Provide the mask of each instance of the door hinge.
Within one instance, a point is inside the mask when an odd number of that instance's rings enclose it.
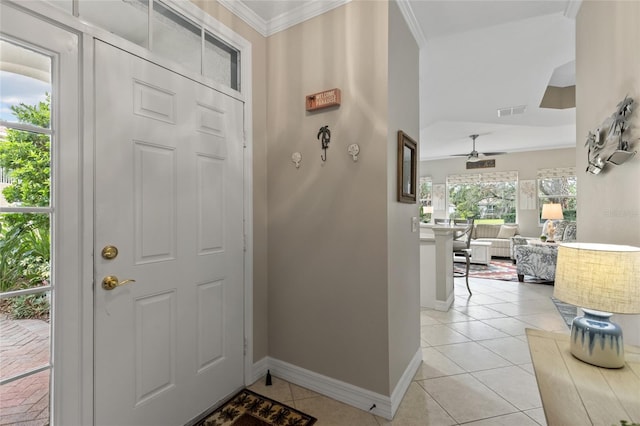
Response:
[[[243,137],[242,135],[243,143],[243,148],[247,148],[247,140],[246,131],[243,130]]]
[[[247,356],[248,342],[248,341],[246,337],[244,338],[243,351],[243,355]]]
[[[245,234],[243,234],[243,251],[246,252],[247,250],[247,235]]]

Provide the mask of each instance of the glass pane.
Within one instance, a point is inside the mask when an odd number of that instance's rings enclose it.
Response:
[[[49,392],[50,370],[46,370],[0,386],[0,399],[2,406],[0,413],[0,425],[25,425],[42,426],[49,425]],[[0,346],[4,352],[5,347],[12,349],[15,361],[19,363],[18,356],[20,350],[16,348],[15,341],[8,341],[3,338]],[[4,337],[5,333],[5,323],[10,326],[11,321],[0,320],[0,325]],[[4,378],[5,370],[3,366],[2,378]],[[10,361],[3,359],[3,364]],[[20,335],[20,330],[14,333]],[[25,361],[29,362],[28,357]]]
[[[49,95],[51,91],[51,61],[50,57],[35,52],[4,40],[0,40],[0,119],[11,122],[24,122],[45,128],[49,128]],[[38,109],[37,113],[31,114],[32,108]],[[5,137],[0,133],[0,139]]]
[[[201,31],[199,27],[168,9],[158,2],[154,2],[153,9],[153,37],[152,51],[162,56],[173,60],[179,63],[183,66],[201,75],[201,48],[202,44]]]
[[[217,82],[222,84],[235,90],[239,90],[238,77],[239,69],[238,65],[239,61],[239,52],[216,38],[216,37],[205,31],[205,45],[204,58],[203,75],[212,79]]]
[[[43,286],[50,284],[50,222],[48,214],[19,213],[1,213],[0,218],[0,293]],[[7,313],[4,309],[4,299],[2,312]]]
[[[50,165],[50,137],[47,135],[11,129],[4,129],[5,134],[0,136],[0,166],[3,178],[0,184],[0,206],[25,207],[45,207],[50,205],[51,170]],[[30,110],[29,117],[49,115],[48,103],[40,103],[44,108],[36,107]],[[37,118],[32,121],[41,120]]]
[[[79,0],[78,10],[80,18],[143,47],[148,47],[148,12],[149,4],[148,0]]]

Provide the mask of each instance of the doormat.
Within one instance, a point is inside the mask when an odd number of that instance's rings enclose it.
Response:
[[[570,329],[573,321],[577,314],[577,307],[573,305],[563,302],[553,297],[551,297],[552,302],[554,303],[557,309],[565,322]]]
[[[258,394],[248,389],[243,389],[212,413],[202,420],[196,423],[194,426],[275,426],[283,425],[294,426],[310,426],[314,424],[317,419],[288,406]]]

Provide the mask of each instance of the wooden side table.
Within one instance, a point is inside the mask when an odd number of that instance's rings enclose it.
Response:
[[[526,329],[527,339],[548,426],[587,425],[619,426],[621,420],[640,422],[640,347],[625,345],[625,366],[620,369],[610,369],[598,367],[582,362],[571,355],[569,348],[569,335],[530,329]]]

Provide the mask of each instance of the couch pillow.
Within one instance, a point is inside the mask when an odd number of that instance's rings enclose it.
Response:
[[[476,224],[475,227],[475,238],[496,238],[501,226],[496,224]],[[473,239],[473,234],[472,237]]]
[[[501,225],[500,229],[496,238],[501,239],[507,239],[512,237],[516,235],[518,229],[517,225]]]
[[[577,237],[577,227],[576,223],[572,222],[568,223],[564,231],[563,237],[563,241],[575,241]]]
[[[555,242],[560,242],[564,240],[564,235],[566,227],[567,229],[568,222],[563,220],[558,220],[560,221],[553,221],[554,225],[555,225],[554,238]]]

